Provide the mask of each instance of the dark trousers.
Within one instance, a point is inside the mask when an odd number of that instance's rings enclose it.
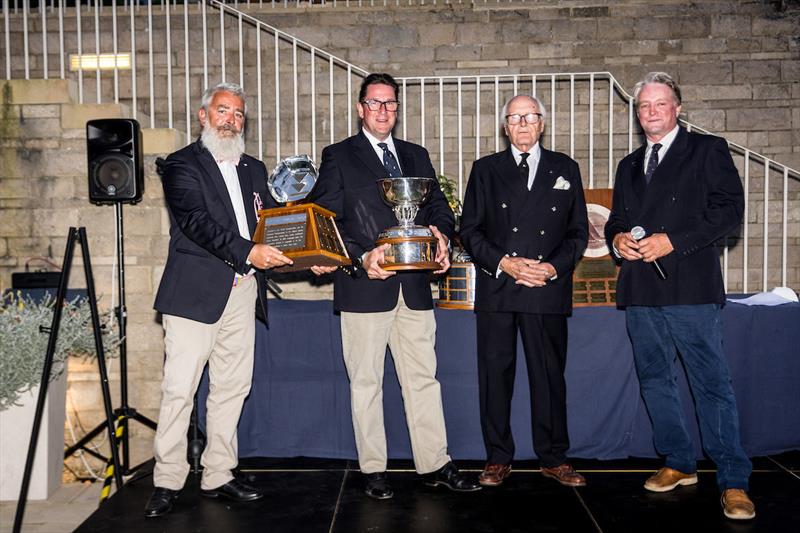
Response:
[[[507,312],[492,312],[478,311],[477,316],[477,342],[481,425],[489,463],[510,464],[514,455],[514,443],[510,425],[510,413],[516,366],[517,331],[521,333],[527,366],[531,404],[533,447],[542,467],[554,467],[566,462],[566,452],[569,447],[566,412],[566,387],[564,377],[567,346],[567,329],[566,316]]]
[[[704,450],[717,465],[717,482],[720,490],[731,488],[747,489],[752,466],[741,445],[738,413],[727,362],[722,349],[722,331],[719,305],[715,304],[650,307],[629,306],[625,313],[642,395],[653,425],[654,442],[657,452],[666,458],[666,466],[687,473],[696,471],[696,459],[693,445],[685,424],[682,405],[676,381],[677,377],[676,359],[679,353],[686,370],[695,405]]]

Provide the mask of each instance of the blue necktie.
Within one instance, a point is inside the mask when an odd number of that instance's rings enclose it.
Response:
[[[387,171],[390,177],[398,177],[402,176],[399,166],[395,157],[392,152],[388,149],[388,145],[385,143],[378,143],[378,145],[383,151],[383,164]]]
[[[645,176],[645,180],[647,185],[649,185],[655,170],[659,163],[659,159],[658,152],[662,146],[661,144],[657,143],[652,146],[651,154],[649,159],[647,165]]]

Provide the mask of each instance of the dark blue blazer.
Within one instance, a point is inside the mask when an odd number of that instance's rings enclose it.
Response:
[[[336,213],[337,224],[350,258],[358,258],[365,252],[373,249],[379,233],[389,227],[399,225],[391,208],[382,199],[376,181],[389,175],[364,134],[360,133],[323,149],[318,181],[311,197],[312,201]],[[433,308],[429,273],[400,272],[386,280],[370,280],[362,268],[354,269],[338,269],[334,275],[334,306],[336,310],[350,312],[380,312],[392,310],[397,302],[401,285],[406,306],[419,311]],[[436,225],[441,232],[451,239],[454,233],[454,216],[437,182],[427,203],[421,207],[414,221],[420,225]],[[426,148],[394,138],[394,142],[403,175],[419,177],[437,177]]]
[[[673,143],[655,171],[650,184],[645,186],[644,157],[646,146],[642,146],[619,162],[616,174],[611,215],[605,229],[609,250],[616,234],[629,231],[634,226],[642,226],[648,233],[667,233],[675,251],[659,259],[669,278],[663,281],[658,277],[652,265],[639,261],[622,261],[617,288],[617,304],[621,307],[629,305],[654,306],[714,303],[724,304],[724,287],[721,273],[719,252],[713,243],[739,228],[742,220],[744,201],[742,185],[725,140],[715,136],[692,133],[681,127]]]
[[[171,224],[168,256],[156,298],[154,308],[161,313],[179,316],[205,323],[214,323],[220,318],[229,296],[236,272],[244,274],[251,269],[245,262],[254,242],[240,236],[229,194],[220,171],[212,155],[199,140],[168,156],[161,169],[162,183]],[[260,160],[242,154],[237,170],[251,236],[256,226],[256,198],[260,199],[264,208],[275,207],[276,203],[267,192],[265,166]],[[265,281],[263,272],[257,271],[261,311],[266,315]]]
[[[572,273],[588,243],[588,218],[578,164],[566,155],[543,149],[531,191],[521,177],[510,148],[504,151],[483,157],[474,162],[465,195],[460,231],[462,242],[475,263],[481,269],[477,272],[475,310],[482,311],[570,314],[572,307]],[[514,279],[503,273],[495,277],[499,262],[506,254],[549,262],[557,269],[557,279],[540,288],[530,288],[516,284]],[[553,188],[560,177],[569,184],[569,189]]]

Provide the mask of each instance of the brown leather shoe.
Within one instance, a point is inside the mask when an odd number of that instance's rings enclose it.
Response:
[[[725,489],[721,497],[721,503],[724,514],[727,518],[735,520],[748,520],[755,518],[755,510],[754,505],[744,490],[740,489]]]
[[[502,484],[505,478],[509,476],[511,472],[511,465],[495,464],[487,463],[483,471],[478,478],[479,483],[484,486],[498,486]]]
[[[670,491],[681,485],[691,485],[696,484],[698,480],[696,473],[687,474],[668,467],[663,467],[651,476],[644,484],[644,488],[653,492],[665,492]]]
[[[550,468],[541,467],[541,472],[544,476],[554,479],[562,485],[570,487],[578,487],[586,485],[586,480],[582,475],[575,471],[571,465],[565,463],[558,466]]]

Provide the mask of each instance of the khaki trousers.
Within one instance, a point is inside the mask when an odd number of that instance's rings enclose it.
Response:
[[[233,288],[221,318],[215,324],[207,324],[172,315],[163,315],[166,357],[162,387],[162,397],[154,448],[156,463],[154,471],[154,486],[176,490],[182,489],[189,470],[187,459],[187,434],[194,397],[206,362],[209,366],[209,394],[207,400],[206,432],[207,443],[201,459],[204,469],[200,486],[207,490],[217,488],[234,478],[231,471],[238,463],[237,426],[244,401],[250,391],[253,369],[255,333],[255,302],[257,295],[257,282],[253,276],[244,279]]]
[[[432,472],[449,462],[440,385],[436,378],[436,357],[434,349],[436,327],[433,310],[418,311],[410,309],[404,304],[401,290],[398,302],[392,311],[373,313],[341,312],[341,324],[344,359],[350,380],[352,417],[360,467],[363,473],[385,472],[387,464],[387,446],[384,426],[382,392],[386,347],[388,342],[400,383],[416,471],[421,474]]]

